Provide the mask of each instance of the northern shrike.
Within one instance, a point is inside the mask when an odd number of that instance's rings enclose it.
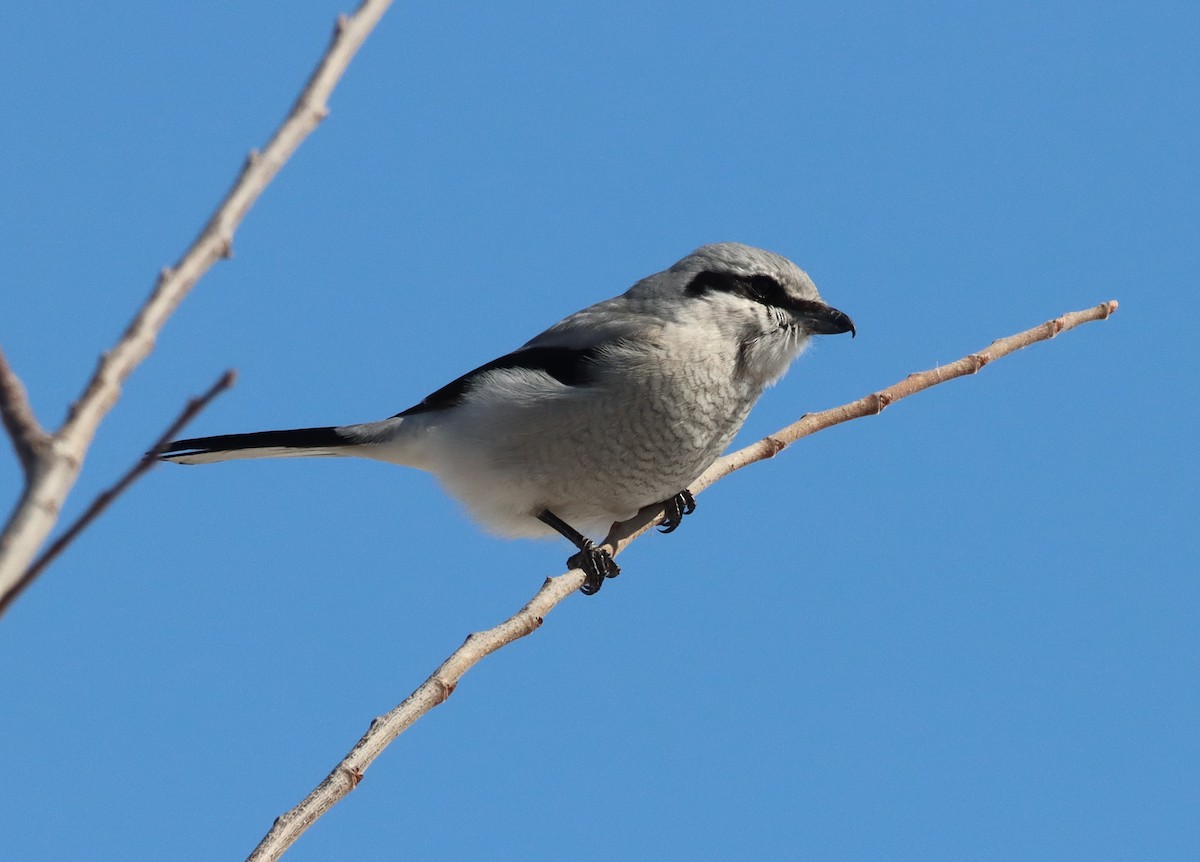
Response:
[[[582,592],[592,594],[620,568],[584,534],[601,532],[655,502],[666,506],[663,532],[673,531],[696,506],[688,487],[724,451],[764,389],[782,376],[814,334],[856,333],[851,318],[823,302],[808,275],[785,257],[735,242],[703,246],[665,270],[641,280],[625,293],[572,314],[514,351],[465,374],[389,419],[364,424],[245,433],[179,440],[170,444],[162,458],[179,463],[198,464],[235,459],[310,456],[359,456],[431,471],[485,528],[508,537],[564,536],[580,550],[567,561],[587,574]]]

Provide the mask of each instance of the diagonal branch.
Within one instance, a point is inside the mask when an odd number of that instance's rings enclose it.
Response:
[[[236,181],[197,238],[173,267],[162,271],[151,294],[114,347],[101,356],[97,369],[79,400],[73,404],[66,422],[41,451],[14,439],[24,463],[30,452],[38,452],[32,468],[27,466],[25,489],[0,537],[0,600],[5,602],[54,525],[62,505],[75,482],[98,425],[117,400],[125,380],[151,351],[164,323],[195,284],[219,260],[230,256],[235,229],[278,171],[327,114],[327,100],[360,46],[388,7],[391,0],[364,0],[353,15],[339,17],[330,45],[288,115],[261,152],[251,152]],[[5,424],[9,424],[9,409],[4,409]]]
[[[753,463],[770,458],[799,439],[844,422],[880,413],[891,403],[952,379],[976,373],[989,363],[1040,341],[1047,340],[1087,322],[1106,319],[1118,309],[1118,301],[1112,300],[1089,309],[1068,313],[1025,331],[993,341],[987,348],[968,355],[950,364],[911,374],[904,380],[852,402],[825,411],[805,415],[795,423],[744,448],[722,457],[691,485],[693,494],[699,493],[723,477]],[[616,555],[637,537],[661,521],[662,507],[655,506],[645,509],[632,519],[614,526],[604,544]]]
[[[216,397],[232,386],[236,379],[236,373],[229,369],[203,395],[190,399],[184,408],[144,455],[112,486],[100,493],[87,508],[29,567],[9,592],[0,597],[0,617],[10,606],[46,568],[57,557],[119,496],[127,490],[134,482],[158,463],[158,454],[177,438],[180,431]]]
[[[10,437],[28,483],[39,458],[49,445],[49,437],[39,424],[28,400],[24,386],[5,358],[4,353],[0,349],[0,417]]]
[[[465,673],[489,654],[535,631],[549,612],[584,583],[584,573],[577,569],[547,580],[531,600],[513,616],[488,631],[470,634],[461,646],[435,672],[399,705],[371,722],[370,727],[340,763],[298,805],[278,818],[247,862],[266,862],[278,859],[308,827],[358,785],[368,767],[390,743],[428,711],[447,700]],[[720,459],[690,486],[695,495],[736,470],[772,456],[800,438],[846,421],[879,413],[890,403],[951,379],[976,372],[992,361],[1090,321],[1106,319],[1118,308],[1116,300],[1082,311],[1072,312],[1021,333],[994,341],[991,345],[952,364],[911,375],[903,381],[848,404],[804,417],[778,432]],[[604,543],[615,555],[664,518],[662,505],[647,506],[631,520],[615,525]]]

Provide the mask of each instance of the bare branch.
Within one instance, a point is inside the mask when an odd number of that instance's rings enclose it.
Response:
[[[753,463],[772,457],[796,441],[826,428],[848,421],[877,414],[896,401],[955,378],[976,373],[989,363],[1040,341],[1047,340],[1087,322],[1106,319],[1118,309],[1118,301],[1112,300],[1089,309],[1069,313],[1017,334],[993,341],[987,348],[964,357],[948,365],[909,375],[906,379],[848,404],[817,413],[807,414],[793,424],[742,449],[723,456],[693,483],[690,490],[697,495],[723,477]],[[645,509],[632,519],[614,526],[603,544],[617,554],[638,536],[662,521],[662,506],[653,506]]]
[[[127,490],[134,482],[158,463],[158,455],[178,436],[180,431],[216,397],[235,383],[236,373],[229,369],[203,395],[190,399],[181,412],[149,449],[115,484],[99,494],[85,510],[29,567],[10,591],[0,597],[0,617],[9,607],[58,556],[119,496]]]
[[[49,445],[49,437],[37,421],[27,397],[25,389],[20,380],[8,363],[4,353],[0,349],[0,417],[11,439],[13,446],[28,482],[40,456]]]
[[[547,579],[536,595],[519,611],[503,623],[486,631],[469,635],[463,645],[448,658],[430,677],[399,705],[386,714],[373,719],[368,730],[344,759],[300,804],[277,819],[268,833],[250,856],[247,862],[266,862],[278,859],[310,825],[357,786],[367,768],[391,742],[418,719],[448,698],[463,675],[478,662],[489,654],[537,629],[546,614],[583,584],[583,572],[575,570],[564,575]]]
[[[288,115],[261,153],[251,153],[235,183],[200,234],[174,267],[163,270],[151,294],[114,348],[104,354],[82,397],[73,406],[63,427],[49,440],[34,469],[27,468],[27,482],[21,498],[0,537],[0,600],[11,593],[56,521],[63,502],[73,486],[98,425],[116,401],[126,379],[152,349],[164,323],[198,280],[219,260],[231,255],[233,234],[252,205],[294,151],[328,113],[326,101],[364,40],[388,7],[391,0],[364,0],[352,17],[339,17],[332,41]]]
[[[370,765],[386,747],[419,718],[448,699],[465,673],[487,655],[535,631],[549,612],[584,583],[583,571],[576,569],[546,580],[535,596],[514,615],[490,630],[469,635],[463,645],[405,700],[388,713],[373,720],[366,733],[326,778],[295,807],[278,818],[247,862],[276,861],[307,828],[358,785]],[[769,458],[800,438],[845,421],[879,413],[888,404],[932,386],[963,375],[975,373],[987,363],[1089,321],[1105,319],[1117,309],[1117,302],[1111,301],[1088,310],[1070,313],[1024,332],[995,341],[987,349],[969,355],[952,364],[909,376],[905,380],[851,403],[808,416],[772,435],[720,459],[690,487],[697,494],[723,477],[754,462]],[[648,506],[632,519],[614,526],[605,543],[616,555],[634,540],[664,518],[662,505]]]

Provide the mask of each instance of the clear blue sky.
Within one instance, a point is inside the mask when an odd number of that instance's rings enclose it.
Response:
[[[1200,857],[1200,588],[1197,575],[1197,326],[1200,7],[1191,2],[396,4],[333,96],[331,115],[249,215],[226,261],[187,300],[101,430],[67,514],[75,512],[144,449],[188,397],[234,366],[240,382],[192,426],[200,434],[386,417],[577,308],[612,295],[705,242],[736,239],[792,256],[858,325],[858,339],[826,339],[759,403],[742,442],[1068,311],[1119,298],[1119,314],[802,444],[715,487],[679,533],[644,538],[621,560],[625,573],[594,598],[571,596],[535,635],[488,660],[373,766],[359,789],[298,842],[289,859],[1194,859]],[[563,566],[566,543],[505,542],[482,535],[425,475],[373,463],[325,460],[157,469],[84,537],[0,624],[0,858],[16,860],[237,859],[344,754],[373,718],[400,700],[472,631],[499,622]],[[0,20],[5,106],[0,132],[0,341],[45,421],[56,423],[155,279],[195,235],[251,148],[263,144],[309,73],[344,2],[5,4]],[[0,489],[7,505],[20,484],[10,452],[0,452]]]

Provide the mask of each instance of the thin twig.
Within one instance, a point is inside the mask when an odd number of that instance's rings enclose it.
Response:
[[[166,320],[195,284],[219,260],[231,256],[234,233],[248,211],[286,161],[328,113],[327,100],[363,42],[392,0],[365,0],[351,17],[339,16],[330,45],[287,116],[262,152],[251,152],[236,181],[197,238],[174,267],[161,271],[157,284],[114,348],[103,355],[83,395],[72,407],[67,420],[38,457],[34,469],[27,472],[26,486],[0,537],[0,600],[5,602],[55,524],[61,507],[76,480],[98,425],[116,401],[125,380],[149,353]]]
[[[723,456],[691,485],[690,490],[696,495],[725,476],[750,464],[772,457],[799,439],[843,422],[877,414],[896,401],[955,378],[976,373],[990,362],[1038,342],[1047,340],[1087,322],[1106,319],[1118,309],[1118,301],[1112,300],[1089,309],[1068,313],[1025,331],[994,341],[986,348],[947,365],[909,375],[904,380],[852,402],[824,411],[803,416],[796,422],[742,449]],[[663,509],[657,505],[646,508],[635,517],[613,527],[604,543],[615,556],[638,536],[662,521]]]
[[[577,569],[549,579],[521,610],[494,628],[469,635],[464,643],[411,695],[385,715],[377,717],[349,753],[302,802],[278,818],[247,862],[267,862],[278,859],[307,828],[358,785],[367,769],[380,753],[415,721],[448,698],[466,672],[487,655],[535,631],[549,612],[583,584],[584,573]],[[952,378],[976,372],[989,362],[1089,321],[1105,319],[1118,308],[1113,300],[1088,310],[1070,313],[1029,330],[994,342],[989,347],[949,365],[912,375],[897,384],[840,407],[802,417],[799,421],[745,448],[721,458],[690,487],[696,494],[730,473],[775,454],[799,438],[848,420],[878,413],[890,403]],[[662,520],[664,513],[662,505],[648,506],[632,519],[614,526],[605,543],[615,555],[624,549],[637,537]]]
[[[237,374],[229,369],[202,395],[189,400],[181,412],[149,449],[115,484],[101,492],[70,526],[37,557],[10,591],[0,598],[0,617],[4,614],[12,603],[38,578],[49,564],[55,559],[119,496],[123,493],[139,478],[159,463],[158,455],[178,436],[180,431],[215,398],[234,384]]]
[[[9,436],[28,483],[39,458],[49,445],[49,437],[39,424],[28,400],[24,386],[9,364],[2,350],[0,350],[0,416]]]

